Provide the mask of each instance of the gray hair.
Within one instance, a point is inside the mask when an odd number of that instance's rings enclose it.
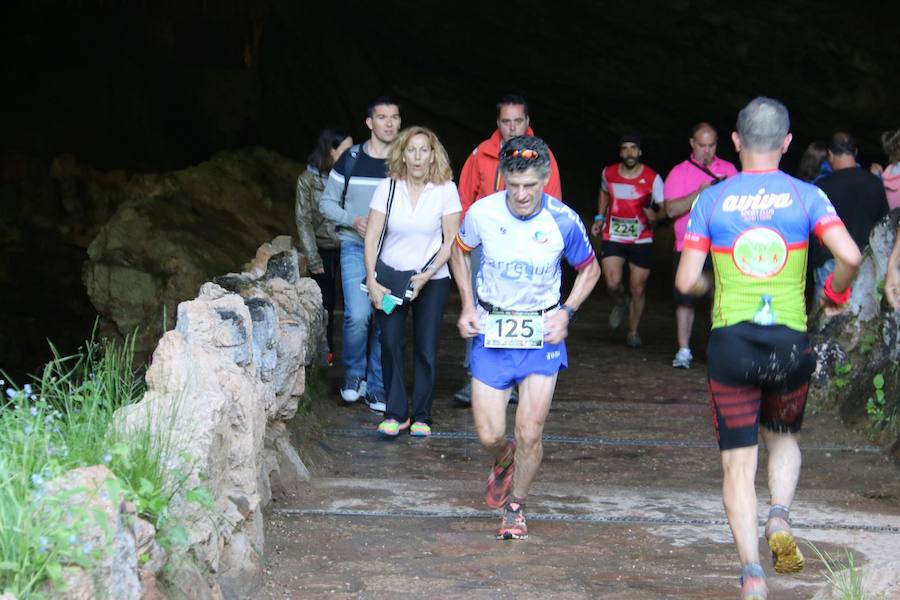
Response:
[[[523,172],[533,167],[540,178],[545,178],[550,174],[551,164],[548,146],[542,139],[534,136],[518,136],[510,139],[503,145],[500,155],[500,168],[504,173]]]
[[[779,101],[768,97],[756,97],[739,112],[736,125],[736,129],[743,146],[752,151],[763,152],[773,151],[780,148],[790,129],[790,123],[788,111],[785,105]]]

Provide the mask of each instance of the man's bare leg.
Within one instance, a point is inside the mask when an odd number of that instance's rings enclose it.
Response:
[[[519,385],[520,398],[516,414],[516,436],[517,446],[515,459],[516,465],[511,496],[520,501],[524,501],[533,480],[541,463],[543,454],[542,441],[543,428],[550,408],[558,373],[551,376],[532,374],[525,378]]]
[[[769,453],[767,471],[771,503],[765,531],[768,544],[775,557],[775,570],[780,573],[792,573],[800,571],[804,567],[805,561],[792,534],[789,510],[793,500],[799,478],[802,460],[796,434],[775,432],[762,428],[761,433]]]
[[[472,408],[475,427],[480,443],[496,460],[501,460],[508,449],[508,443],[505,436],[506,432],[506,411],[511,389],[499,390],[488,385],[473,377],[472,382]]]
[[[685,305],[678,305],[676,309],[677,343],[679,348],[690,348],[690,341],[695,315],[695,310],[693,306]]]
[[[754,446],[737,448],[721,451],[721,459],[724,473],[723,484],[723,499],[729,523],[742,565],[759,564],[757,513],[757,499],[755,489],[755,476],[757,468],[758,446]]]
[[[650,269],[641,268],[630,263],[629,288],[631,297],[629,309],[629,324],[628,333],[636,334],[641,319],[645,304],[645,292],[646,286],[650,273]]]

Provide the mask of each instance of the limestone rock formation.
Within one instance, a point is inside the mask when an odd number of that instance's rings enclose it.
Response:
[[[294,183],[301,165],[272,152],[256,147],[222,153],[199,165],[175,172],[132,176],[123,189],[124,200],[87,249],[89,258],[83,268],[83,280],[92,303],[100,315],[111,323],[121,336],[138,330],[137,352],[150,352],[162,331],[165,307],[170,319],[177,303],[194,297],[201,284],[219,274],[237,270],[263,240],[291,232]]]
[[[72,546],[82,549],[85,556],[90,557],[91,566],[90,573],[77,566],[68,566],[62,571],[66,589],[58,593],[49,582],[45,587],[51,598],[92,598],[105,597],[126,600],[140,600],[142,588],[139,577],[138,547],[135,532],[144,530],[147,524],[136,517],[133,506],[114,495],[115,476],[103,465],[74,469],[48,482],[44,495],[38,503],[37,512],[50,509],[46,506],[63,498],[67,506],[68,521],[62,525],[77,531]]]
[[[123,408],[116,416],[124,426],[138,428],[148,421],[161,424],[160,432],[171,440],[173,466],[189,469],[191,474],[171,509],[185,522],[189,532],[190,553],[202,569],[216,577],[214,583],[199,572],[178,571],[179,588],[204,587],[215,592],[218,585],[224,597],[245,597],[260,583],[263,542],[262,507],[271,500],[272,490],[285,490],[309,475],[291,444],[284,420],[292,417],[305,390],[304,367],[316,360],[315,348],[324,331],[320,290],[312,280],[298,276],[298,255],[287,238],[279,238],[261,248],[250,272],[229,274],[202,285],[196,299],[179,304],[175,329],[162,335],[146,375],[147,391],[141,403]],[[202,485],[211,490],[215,504],[214,514],[185,500],[184,492]],[[179,463],[186,454],[190,461]]]
[[[828,318],[821,312],[816,312],[810,320],[810,332],[818,358],[809,396],[810,407],[835,406],[843,418],[851,423],[869,425],[866,408],[868,399],[875,396],[874,378],[880,374],[883,379],[883,391],[888,410],[898,410],[900,402],[900,311],[893,310],[882,297],[882,289],[889,255],[893,246],[900,217],[900,209],[896,209],[873,229],[852,293],[847,309],[836,317]],[[900,455],[900,439],[884,439],[895,455]]]

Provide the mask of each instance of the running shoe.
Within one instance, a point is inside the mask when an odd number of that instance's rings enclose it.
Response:
[[[765,529],[765,533],[769,547],[773,555],[773,564],[776,572],[782,574],[795,573],[800,571],[804,568],[805,560],[792,533],[789,522],[784,518],[770,516]]]
[[[608,321],[609,328],[614,330],[620,327],[625,317],[627,306],[627,297],[624,297],[615,303],[610,313]]]
[[[395,419],[386,419],[380,423],[377,430],[380,434],[391,437],[395,437],[402,431],[408,428],[410,425],[409,419],[405,420],[402,424]]]
[[[384,391],[372,390],[366,393],[366,402],[371,411],[384,414],[386,407],[384,399]]]
[[[431,434],[431,427],[426,423],[416,421],[410,428],[410,436],[415,437],[429,437]]]
[[[761,565],[755,563],[744,566],[742,570],[741,580],[741,600],[767,600],[767,593],[768,591],[766,577]]]
[[[515,467],[515,442],[509,444],[507,452],[505,457],[499,461],[495,461],[488,478],[485,499],[487,505],[492,508],[499,508],[504,506],[507,502],[512,484]]]
[[[496,535],[496,539],[501,540],[520,540],[527,539],[528,535],[526,520],[524,513],[524,506],[518,503],[510,502],[504,506],[501,518],[501,523]]]
[[[630,348],[639,348],[641,345],[641,338],[637,332],[629,332],[626,337],[625,345]]]
[[[340,391],[341,396],[344,401],[350,403],[355,402],[365,396],[366,388],[366,381],[364,378],[356,376],[348,376],[345,379]]]
[[[680,348],[677,352],[672,362],[672,367],[676,368],[687,369],[691,368],[692,354],[689,348]]]

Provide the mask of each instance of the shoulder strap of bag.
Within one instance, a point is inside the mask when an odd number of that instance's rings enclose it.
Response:
[[[696,162],[692,158],[688,158],[688,162],[695,167],[714,179],[715,180],[720,179],[706,167]]]
[[[383,226],[379,238],[377,249],[376,258],[381,256],[380,255],[384,239],[386,234],[389,217],[394,197],[396,186],[396,180],[391,178],[389,186],[389,191],[386,206],[386,211]]]
[[[345,171],[344,175],[345,181],[341,197],[340,205],[343,210],[345,208],[346,198],[351,177],[361,149],[361,144],[355,144],[350,148],[350,152],[345,163]]]

